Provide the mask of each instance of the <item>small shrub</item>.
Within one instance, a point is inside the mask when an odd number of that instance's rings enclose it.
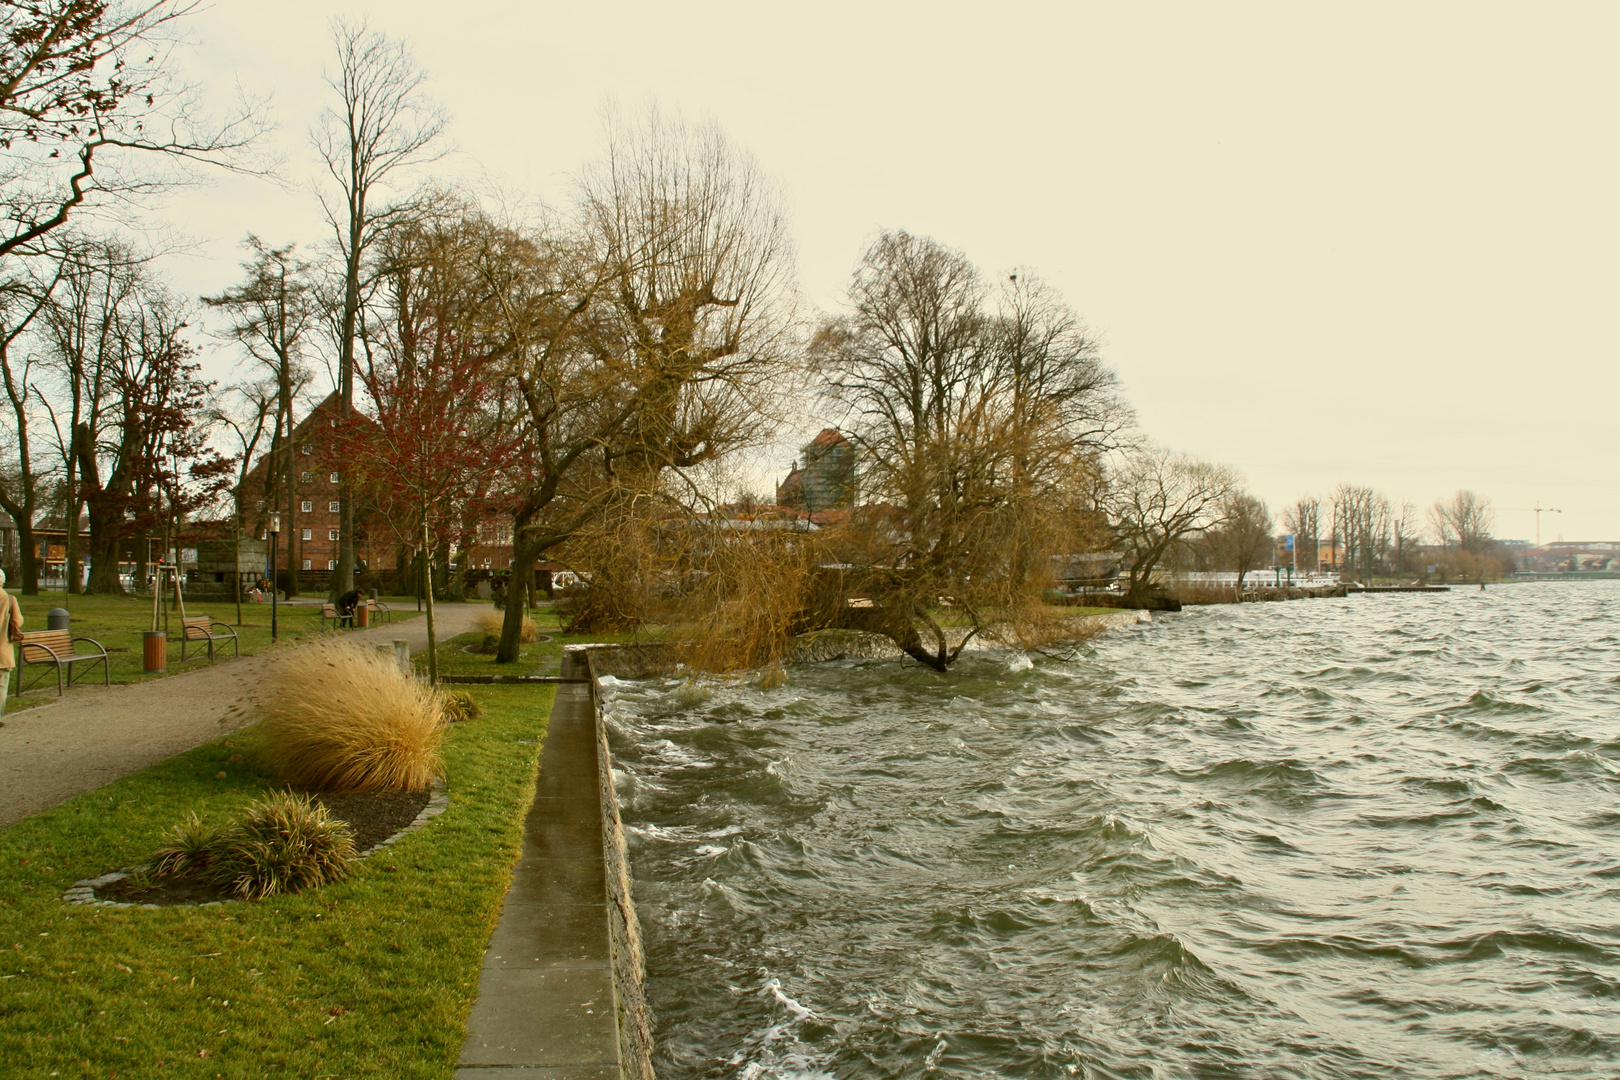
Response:
[[[476,700],[469,692],[462,690],[447,691],[441,695],[441,712],[448,723],[466,722],[481,715],[481,710]]]
[[[479,627],[485,635],[485,645],[492,636],[497,645],[503,629],[504,615],[496,611],[481,613]],[[538,628],[533,619],[525,613],[522,619],[522,627],[519,638],[522,643],[535,643],[538,639]],[[494,652],[493,648],[484,651]]]
[[[209,877],[244,900],[256,900],[285,893],[294,893],[344,879],[348,873],[348,862],[355,854],[352,832],[345,823],[330,816],[325,807],[311,802],[308,796],[287,792],[273,793],[250,805],[242,817],[219,836],[212,846],[214,857]]]
[[[193,810],[186,820],[162,836],[160,846],[153,852],[152,873],[159,877],[181,877],[206,871],[214,862],[222,830],[217,827],[204,825]]]
[[[444,768],[438,751],[444,735],[440,701],[431,689],[402,672],[392,660],[341,640],[306,646],[287,654],[276,665],[267,681],[265,720],[257,727],[258,755],[263,765],[290,786],[314,790],[351,791],[424,791]]]

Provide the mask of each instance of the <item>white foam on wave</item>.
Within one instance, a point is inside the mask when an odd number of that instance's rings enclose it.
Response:
[[[695,854],[699,857],[706,858],[724,854],[730,849],[712,845],[701,845],[695,849]]]
[[[1006,666],[1008,672],[1020,672],[1030,670],[1034,667],[1033,660],[1026,654],[1020,653],[1014,655],[1008,659]]]

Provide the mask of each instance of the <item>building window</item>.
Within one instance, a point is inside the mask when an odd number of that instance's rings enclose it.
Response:
[[[313,501],[309,500],[305,500],[301,502],[300,508],[302,512],[309,513],[313,511]]]
[[[307,456],[312,454],[312,447],[308,445],[305,445],[300,448],[300,453]]]
[[[497,542],[503,544],[511,542],[511,532],[509,527],[502,526],[497,528],[496,533]]]
[[[307,528],[302,530],[301,538],[305,541],[309,541],[312,540],[312,530]]]
[[[312,561],[308,559],[304,559],[302,562],[302,570],[312,570]]]
[[[336,560],[329,559],[327,569],[330,571],[335,570],[336,566]]]
[[[336,471],[331,472],[329,477],[330,483],[338,483],[340,480],[340,473]]]
[[[259,511],[263,511],[265,506],[265,500],[259,499],[256,503],[256,509]]]
[[[300,473],[300,481],[303,483],[309,483],[312,479],[312,473],[308,471],[304,471]]]
[[[329,501],[329,513],[339,513],[341,508],[340,502],[336,500]]]
[[[329,529],[328,539],[331,541],[337,541],[339,538],[339,529]]]

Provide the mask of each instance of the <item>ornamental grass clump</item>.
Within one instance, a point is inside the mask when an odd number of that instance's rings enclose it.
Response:
[[[194,813],[164,836],[162,844],[153,852],[152,879],[188,879],[207,883],[241,899],[252,900],[314,888],[345,878],[355,851],[352,829],[305,795],[279,791],[251,804],[237,820],[223,827],[205,826]]]
[[[504,629],[504,612],[492,610],[479,615],[479,628],[486,637],[493,637],[498,640]],[[537,624],[526,612],[521,619],[520,643],[534,643],[539,639]]]
[[[469,692],[462,690],[453,690],[441,694],[441,711],[446,722],[455,723],[468,721],[481,715],[481,710],[476,700]]]
[[[153,852],[152,875],[172,878],[204,874],[214,865],[218,852],[218,845],[224,829],[203,824],[193,810],[182,823],[163,835],[161,845]]]
[[[265,718],[257,730],[259,761],[283,782],[302,789],[328,791],[422,791],[444,770],[439,752],[443,737],[443,720],[439,696],[379,654],[339,640],[301,648],[282,657],[267,680]]]
[[[341,880],[348,875],[348,862],[356,855],[352,832],[346,823],[331,817],[325,807],[300,794],[282,792],[271,794],[249,806],[243,817],[222,833],[212,846],[214,858],[207,875],[217,884],[243,900],[258,900],[271,896],[294,893]]]

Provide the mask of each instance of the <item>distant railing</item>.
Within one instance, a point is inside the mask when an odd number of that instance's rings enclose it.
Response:
[[[1332,587],[1340,585],[1340,576],[1337,572],[1295,573],[1290,577],[1287,568],[1248,571],[1243,580],[1244,589],[1283,588],[1289,587],[1306,589]],[[1232,571],[1217,572],[1181,572],[1168,575],[1169,584],[1199,588],[1236,588],[1239,573]]]

